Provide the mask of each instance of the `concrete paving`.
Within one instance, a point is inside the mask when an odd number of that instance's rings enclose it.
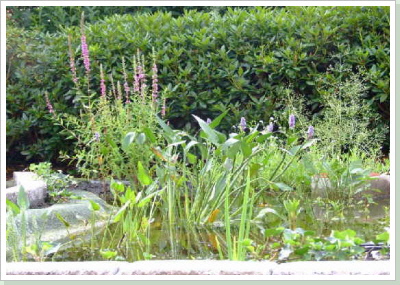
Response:
[[[113,261],[65,262],[28,262],[6,263],[6,275],[390,275],[390,261],[312,261],[284,263],[280,264],[268,261],[252,261],[204,260],[154,260],[150,261],[138,261],[133,263]]]

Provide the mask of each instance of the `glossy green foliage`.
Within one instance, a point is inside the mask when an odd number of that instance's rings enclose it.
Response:
[[[228,7],[223,13],[217,10],[206,11],[186,10],[180,17],[170,12],[139,13],[109,16],[88,24],[85,30],[92,63],[92,92],[99,92],[99,65],[102,64],[106,74],[113,74],[115,81],[123,80],[121,58],[125,57],[128,67],[138,48],[147,56],[155,49],[159,73],[160,88],[167,99],[167,119],[176,128],[190,129],[197,124],[193,116],[213,119],[219,114],[229,108],[231,112],[220,126],[223,132],[231,132],[231,127],[243,116],[249,121],[268,121],[273,111],[281,108],[288,88],[294,93],[304,96],[310,110],[315,113],[322,109],[320,90],[321,86],[340,84],[360,68],[364,70],[366,89],[365,98],[374,110],[379,110],[382,115],[379,124],[388,125],[390,97],[389,99],[390,28],[388,7],[250,7],[234,8]],[[43,91],[47,90],[58,112],[77,112],[84,98],[74,90],[71,76],[68,69],[67,34],[71,34],[76,55],[76,61],[80,74],[84,74],[79,44],[80,36],[79,24],[67,28],[60,26],[54,34],[37,33],[14,30],[14,34],[8,35],[7,50],[10,71],[7,78],[7,111],[8,115],[7,134],[8,150],[12,156],[20,152],[28,158],[46,158],[56,156],[59,149],[71,145],[60,137],[58,128],[49,123]],[[342,72],[327,72],[329,67],[341,63],[347,68]]]

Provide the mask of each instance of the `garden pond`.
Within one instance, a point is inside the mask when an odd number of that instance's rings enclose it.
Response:
[[[374,244],[385,239],[384,233],[389,221],[389,201],[387,197],[368,204],[360,203],[358,208],[347,208],[339,203],[323,204],[319,203],[310,209],[299,207],[298,216],[294,221],[282,216],[285,212],[285,206],[279,198],[275,197],[267,202],[256,206],[254,218],[250,222],[250,231],[247,239],[243,240],[245,251],[244,260],[275,260],[279,261],[304,260],[342,260],[371,258],[364,245],[368,242]],[[171,259],[227,259],[232,246],[227,240],[227,234],[224,221],[219,219],[218,211],[205,223],[196,225],[190,224],[185,220],[177,220],[171,226],[163,213],[155,214],[151,220],[142,219],[140,223],[149,225],[145,229],[133,234],[123,230],[120,224],[112,223],[111,214],[107,222],[94,226],[95,221],[90,221],[90,214],[86,221],[86,230],[78,234],[74,233],[71,219],[67,216],[57,217],[60,221],[57,227],[65,228],[64,239],[40,241],[37,247],[30,248],[25,255],[25,260],[48,261],[84,261],[109,260],[132,261],[154,259],[166,260]],[[77,194],[86,192],[92,195],[98,195],[112,204],[112,196],[109,192],[109,186],[99,181],[80,181]],[[230,234],[235,245],[240,233],[240,220],[232,220],[230,226]],[[388,248],[378,247],[385,255],[378,258],[388,258]],[[7,186],[12,186],[16,183],[9,181]],[[233,246],[233,255],[235,260],[235,246]],[[46,233],[40,233],[44,238]],[[383,233],[377,237],[377,233]]]

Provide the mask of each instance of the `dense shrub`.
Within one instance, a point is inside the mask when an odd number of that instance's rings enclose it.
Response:
[[[138,48],[146,55],[155,47],[159,69],[159,83],[167,99],[167,118],[174,127],[191,129],[194,114],[202,118],[214,118],[229,107],[230,113],[221,129],[227,131],[243,117],[252,120],[268,121],[273,112],[282,108],[283,100],[289,90],[305,99],[311,112],[318,113],[323,107],[319,87],[343,82],[360,68],[365,70],[362,75],[366,86],[365,98],[373,110],[379,110],[382,115],[378,124],[389,125],[389,64],[390,60],[389,7],[287,7],[276,9],[265,7],[246,8],[228,8],[225,13],[188,10],[178,17],[169,12],[160,12],[141,14],[112,15],[86,27],[87,39],[93,63],[93,87],[99,84],[99,63],[103,64],[106,73],[112,73],[115,80],[121,80],[121,58],[125,57],[127,65]],[[68,71],[67,34],[72,34],[73,42],[79,42],[80,28],[76,26],[62,29],[56,34],[47,34],[15,30],[7,29],[7,58],[10,70],[7,79],[7,100],[8,126],[18,126],[16,132],[13,127],[7,128],[7,140],[9,155],[14,155],[16,150],[35,158],[50,157],[65,143],[58,135],[57,128],[48,124],[43,93],[46,89],[59,112],[77,112],[83,97],[74,90],[71,76]],[[343,71],[327,72],[330,66],[343,65]],[[76,64],[83,65],[80,58]],[[24,35],[17,39],[16,34]]]
[[[218,11],[222,12],[226,11],[226,7],[220,6],[148,6],[8,6],[7,10],[10,20],[18,27],[30,30],[55,33],[62,27],[74,25],[79,25],[81,12],[84,12],[87,16],[86,23],[94,23],[98,20],[110,15],[121,14],[152,13],[159,11],[166,12],[171,12],[172,16],[178,17],[182,15],[185,10],[192,10],[208,12],[211,11]]]

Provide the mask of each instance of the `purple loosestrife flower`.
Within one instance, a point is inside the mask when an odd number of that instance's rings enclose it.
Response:
[[[100,133],[99,132],[95,132],[94,136],[94,140],[98,142],[100,141]]]
[[[122,100],[122,93],[120,81],[117,81],[117,98],[118,100]]]
[[[131,103],[130,98],[129,100],[130,88],[127,82],[124,83],[124,88],[126,95],[126,101],[127,105],[129,103]]]
[[[73,53],[71,41],[71,35],[68,35],[68,41],[69,51],[70,67],[72,74],[73,78],[73,82],[76,84],[78,81],[76,70],[74,54]]]
[[[164,98],[162,107],[161,108],[161,117],[164,118],[166,114],[166,99]]]
[[[55,112],[48,96],[48,94],[46,91],[45,95],[46,103],[49,113],[54,114],[55,114]]]
[[[239,127],[240,125],[241,130],[244,131],[244,128],[245,130],[247,123],[246,125],[246,121],[245,117],[241,117]]]
[[[152,72],[153,70],[152,79],[152,98],[154,104],[157,99],[158,95],[158,80],[157,73],[158,71],[156,63],[153,64]]]
[[[88,46],[86,40],[86,36],[83,34],[82,33],[81,40],[81,44],[82,56],[84,61],[84,65],[87,73],[91,72],[90,71],[90,62]]]
[[[100,78],[101,76],[100,84],[101,98],[106,98],[106,87],[105,82],[103,69],[101,64],[100,66]]]
[[[311,139],[314,135],[314,128],[313,126],[309,126],[308,128],[307,135],[307,139]]]
[[[131,103],[130,99],[129,98],[130,92],[130,88],[128,82],[127,84],[128,78],[126,71],[125,64],[125,60],[123,56],[122,60],[122,64],[124,79],[124,88],[126,99],[126,103]]]
[[[289,128],[292,129],[295,127],[295,122],[296,120],[294,115],[292,113],[289,117]]]
[[[143,66],[139,66],[139,71],[138,76],[139,74],[140,89],[141,95],[143,99],[145,97],[145,93],[147,86],[145,82],[146,81],[146,77],[145,72]]]
[[[267,126],[266,128],[267,132],[273,132],[274,128],[274,126],[273,122],[270,122]]]
[[[138,68],[136,68],[136,74],[134,76],[134,93],[139,94],[140,90],[140,80],[138,74]]]

